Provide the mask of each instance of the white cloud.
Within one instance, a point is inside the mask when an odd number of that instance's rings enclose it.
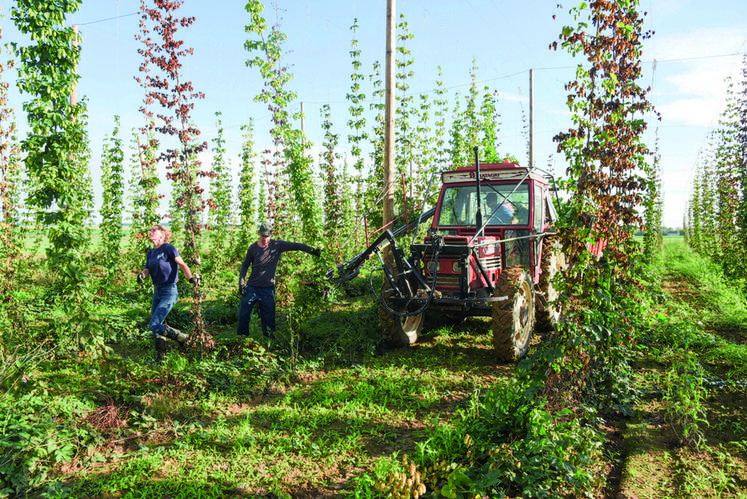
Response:
[[[669,124],[675,123],[693,126],[697,126],[710,127],[716,124],[722,109],[722,103],[719,99],[711,98],[694,98],[690,99],[681,99],[665,104],[661,104],[656,106],[657,111],[661,114],[662,122]]]
[[[707,96],[723,96],[727,86],[726,83],[726,78],[734,73],[734,69],[739,67],[732,64],[735,58],[730,58],[728,62],[716,63],[711,62],[699,64],[693,64],[689,71],[668,77],[667,81],[673,85],[677,90],[677,94],[683,94]]]
[[[647,44],[647,48],[644,53],[645,57],[663,61],[670,60],[691,60],[699,58],[709,58],[715,55],[723,55],[743,52],[747,46],[747,31],[745,27],[726,27],[724,28],[703,28],[661,36],[655,34]]]
[[[747,30],[731,27],[725,28],[698,29],[685,33],[677,33],[652,39],[651,50],[645,52],[656,61],[652,99],[664,122],[670,124],[680,124],[709,127],[716,124],[724,107],[727,85],[726,81],[729,76],[736,77],[741,69],[742,56],[737,54],[744,49],[747,42]]]
[[[674,67],[661,72],[667,75],[660,79],[660,84],[655,85],[653,99],[657,108],[665,122],[708,127],[716,124],[724,108],[729,76],[736,77],[741,67],[741,57],[730,57],[717,62],[711,61],[704,61],[699,64],[691,63],[684,70],[678,71]]]

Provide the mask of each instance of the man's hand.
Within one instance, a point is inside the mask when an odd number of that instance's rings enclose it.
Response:
[[[140,286],[141,285],[144,283],[146,277],[144,271],[137,275],[137,282]]]
[[[201,277],[200,274],[194,273],[193,273],[192,277],[191,277],[187,280],[195,286],[199,285],[201,281]]]
[[[240,296],[244,296],[246,292],[246,286],[242,284],[239,284],[239,292]]]
[[[317,257],[320,257],[321,255],[322,250],[318,248],[312,250],[311,254]]]

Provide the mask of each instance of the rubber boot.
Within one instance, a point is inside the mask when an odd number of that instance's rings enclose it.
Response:
[[[154,339],[155,349],[155,360],[156,364],[160,364],[167,350],[167,341],[164,337],[159,335],[155,335]]]
[[[166,338],[172,339],[180,343],[180,345],[184,345],[190,336],[168,326],[167,325],[163,334]]]

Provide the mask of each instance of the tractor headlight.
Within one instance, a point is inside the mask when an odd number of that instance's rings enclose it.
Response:
[[[440,261],[437,267],[434,261],[428,261],[426,265],[427,270],[432,273],[434,272],[438,272],[440,269]]]
[[[461,273],[463,267],[460,261],[454,261],[452,265],[452,271],[455,273]]]

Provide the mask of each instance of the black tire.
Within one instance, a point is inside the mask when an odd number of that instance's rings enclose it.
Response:
[[[379,308],[379,318],[382,331],[389,342],[393,345],[398,347],[409,346],[416,343],[424,322],[424,313],[422,313],[407,317],[401,317],[390,312],[381,305]],[[403,308],[392,303],[386,296],[392,291],[387,281],[382,287],[382,297],[385,301],[388,307],[398,312],[404,312]]]
[[[507,362],[514,362],[524,357],[528,351],[535,324],[535,300],[533,284],[529,274],[523,267],[510,267],[502,272],[494,292],[494,296],[499,297],[506,296],[507,300],[495,302],[493,306],[492,322],[493,336],[493,343],[498,359]]]
[[[560,318],[562,311],[561,303],[557,303],[558,293],[552,284],[552,280],[557,273],[566,267],[565,256],[560,245],[545,239],[542,250],[541,265],[541,271],[537,288],[537,293],[542,295],[542,300],[536,300],[536,329],[539,331],[553,331]]]

